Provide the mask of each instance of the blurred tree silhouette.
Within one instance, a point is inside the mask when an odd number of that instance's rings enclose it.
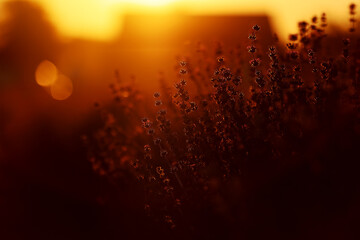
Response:
[[[59,50],[59,44],[56,31],[47,19],[43,10],[39,5],[29,2],[16,0],[3,3],[6,18],[1,25],[0,35],[2,44],[0,51],[0,86],[7,82],[24,81],[30,82],[29,76],[35,76],[33,74],[37,64],[44,59],[48,59],[52,60],[56,57]]]

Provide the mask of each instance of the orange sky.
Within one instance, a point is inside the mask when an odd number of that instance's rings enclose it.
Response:
[[[280,37],[284,37],[290,32],[296,31],[296,23],[300,20],[305,20],[310,18],[315,14],[319,15],[323,12],[327,12],[329,21],[348,26],[346,22],[348,18],[348,5],[354,1],[348,0],[240,0],[134,0],[27,0],[37,2],[44,6],[52,22],[56,25],[60,32],[66,36],[90,38],[100,40],[109,40],[115,36],[121,28],[121,18],[120,16],[128,12],[156,12],[170,14],[179,13],[202,14],[245,14],[268,13],[272,18],[272,23],[277,26]],[[0,0],[1,3],[9,0]]]

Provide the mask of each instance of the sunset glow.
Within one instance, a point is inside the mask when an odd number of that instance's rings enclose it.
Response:
[[[269,239],[354,239],[358,235],[360,210],[360,67],[360,0],[67,0],[0,0],[0,239],[82,239],[91,240],[132,239],[227,239],[232,240]]]
[[[161,6],[169,4],[177,0],[126,0],[128,1],[120,0],[106,0],[103,2],[107,2],[109,4],[129,3],[133,4],[149,6]]]
[[[122,28],[122,18],[125,14],[132,13],[157,13],[176,14],[181,13],[197,15],[226,14],[268,14],[272,19],[272,23],[277,26],[277,31],[280,37],[285,37],[288,33],[296,31],[297,23],[299,21],[308,19],[315,15],[319,15],[323,12],[327,12],[330,22],[345,23],[348,18],[348,12],[346,8],[353,1],[323,0],[314,1],[308,0],[296,0],[289,4],[288,1],[280,0],[267,1],[265,0],[245,0],[241,1],[225,0],[220,1],[216,0],[199,0],[195,1],[187,0],[79,0],[75,1],[69,0],[32,0],[39,3],[44,7],[50,19],[57,27],[60,32],[66,36],[106,40],[112,39],[120,33]]]

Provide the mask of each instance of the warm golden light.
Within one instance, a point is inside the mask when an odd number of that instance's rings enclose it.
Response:
[[[67,76],[60,74],[53,85],[52,84],[50,88],[51,96],[56,100],[64,100],[70,97],[73,91],[73,86],[72,82]]]
[[[37,83],[41,86],[46,87],[51,85],[56,81],[58,73],[56,66],[51,62],[47,60],[43,61],[38,65],[38,66],[35,73],[35,78]]]
[[[133,0],[129,1],[119,0],[104,0],[107,2],[111,4],[112,3],[128,3],[140,5],[153,6],[162,6],[170,3],[176,1],[174,0]]]
[[[123,22],[121,16],[130,13],[144,13],[159,12],[168,14],[183,13],[194,15],[228,15],[226,14],[238,15],[265,14],[271,17],[273,25],[276,26],[276,32],[283,38],[287,38],[287,34],[297,31],[297,22],[303,20],[308,20],[315,15],[319,16],[323,12],[327,12],[329,21],[336,23],[340,26],[345,26],[348,20],[348,15],[347,6],[354,0],[345,0],[341,1],[337,0],[293,0],[290,5],[287,0],[238,0],[240,1],[230,0],[127,0],[32,0],[35,2],[39,2],[47,11],[51,20],[55,23],[60,32],[66,36],[88,38],[107,41],[115,38],[121,31]]]

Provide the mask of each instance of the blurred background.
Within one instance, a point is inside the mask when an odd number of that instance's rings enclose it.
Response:
[[[120,192],[94,174],[86,158],[86,151],[81,144],[81,136],[90,132],[98,126],[94,111],[94,101],[104,105],[111,101],[109,85],[115,81],[114,72],[118,72],[121,81],[132,82],[144,91],[152,92],[159,88],[158,80],[160,71],[170,85],[178,78],[174,68],[178,59],[221,42],[225,49],[246,48],[250,29],[254,24],[260,24],[259,45],[266,49],[274,40],[274,33],[285,43],[289,33],[296,33],[298,21],[307,20],[326,11],[329,25],[326,33],[334,35],[348,30],[348,5],[352,2],[345,0],[294,0],[290,2],[283,0],[120,0],[41,0],[18,1],[0,0],[0,231],[9,239],[42,239],[50,236],[54,239],[110,239],[118,234],[131,237],[139,226],[146,230],[146,221],[142,217],[141,189],[137,186],[123,186]],[[101,196],[114,194],[123,196],[121,202],[104,205]]]

